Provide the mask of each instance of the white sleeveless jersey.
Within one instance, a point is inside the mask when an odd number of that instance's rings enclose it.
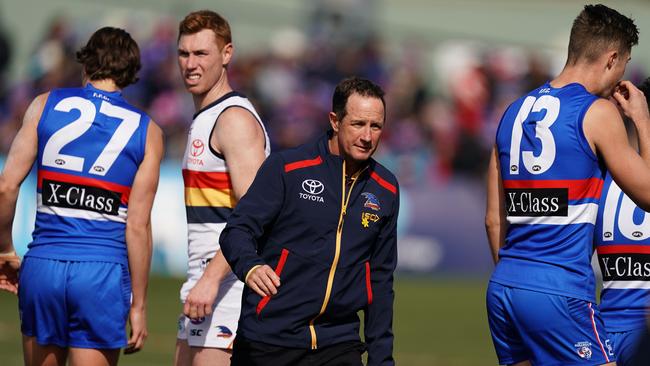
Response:
[[[270,144],[267,132],[259,116],[250,102],[246,97],[236,92],[230,92],[196,113],[188,136],[182,168],[185,190],[185,200],[187,220],[188,240],[188,278],[181,290],[181,298],[183,302],[189,291],[201,276],[209,261],[219,249],[219,237],[226,224],[226,220],[234,208],[236,201],[227,164],[222,155],[211,149],[210,144],[210,137],[219,117],[222,112],[231,107],[239,107],[248,110],[258,121],[265,135],[265,156],[270,155]],[[236,277],[232,274],[223,281],[236,281]]]

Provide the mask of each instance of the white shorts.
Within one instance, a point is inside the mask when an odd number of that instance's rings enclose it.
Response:
[[[186,340],[189,346],[196,347],[207,347],[214,348],[231,349],[235,338],[241,307],[243,283],[237,280],[224,280],[220,286],[217,297],[213,306],[213,310],[212,315],[193,321],[183,314],[181,314],[178,320],[178,328],[177,339],[182,340]]]

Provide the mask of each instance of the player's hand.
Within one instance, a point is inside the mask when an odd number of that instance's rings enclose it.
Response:
[[[183,311],[184,314],[191,319],[198,319],[210,315],[212,312],[213,305],[218,293],[220,282],[208,279],[203,275],[197,282],[195,286],[191,289],[185,301]]]
[[[21,262],[18,256],[13,255],[11,256],[0,256],[0,290],[6,291],[17,295],[18,289],[18,276]]]
[[[132,306],[129,315],[129,322],[131,330],[129,339],[127,343],[127,347],[123,350],[125,355],[136,353],[141,350],[148,335],[146,320],[146,311],[144,307],[140,308],[136,308]]]
[[[635,87],[633,83],[623,80],[616,87],[613,96],[620,107],[620,110],[636,124],[641,123],[648,123],[650,120],[650,114],[648,110],[648,106],[645,95],[642,91]]]
[[[246,280],[246,284],[253,290],[262,297],[275,295],[277,293],[277,289],[280,285],[280,278],[270,266],[266,265],[261,266],[253,269]]]

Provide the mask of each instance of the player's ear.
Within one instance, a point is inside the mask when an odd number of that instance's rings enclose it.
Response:
[[[615,66],[616,66],[618,62],[621,62],[621,58],[619,52],[616,50],[611,51],[607,52],[607,69],[611,69]]]
[[[230,61],[234,51],[234,47],[232,43],[228,43],[221,50],[223,62],[223,66],[227,66],[228,65]]]
[[[339,129],[340,121],[339,121],[337,116],[336,113],[332,112],[330,112],[329,115],[329,119],[331,127],[334,131],[338,133]]]

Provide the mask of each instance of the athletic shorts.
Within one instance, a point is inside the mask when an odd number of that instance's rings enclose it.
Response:
[[[26,257],[22,264],[19,280],[19,309],[21,321],[21,331],[25,336],[35,337],[38,344],[80,348],[105,349],[116,349],[126,346],[127,342],[125,327],[130,308],[131,296],[131,282],[127,266],[118,263],[87,261],[67,261],[30,257]]]
[[[596,305],[586,301],[568,297],[509,287],[490,281],[487,292],[487,305],[489,326],[499,362],[504,366],[527,360],[531,361],[533,365],[557,366],[584,365],[600,365],[615,361],[613,343],[608,337]]]
[[[642,328],[623,332],[608,332],[608,336],[616,345],[617,366],[630,366],[639,365],[639,363],[632,362],[634,357],[638,351],[646,330]]]
[[[211,315],[203,318],[195,319],[191,319],[182,314],[178,319],[178,329],[177,338],[181,340],[186,340],[189,346],[198,347],[220,348],[225,349],[232,349],[239,319],[242,299],[243,282],[236,280],[224,280],[220,285],[216,300],[213,305],[213,311]]]

